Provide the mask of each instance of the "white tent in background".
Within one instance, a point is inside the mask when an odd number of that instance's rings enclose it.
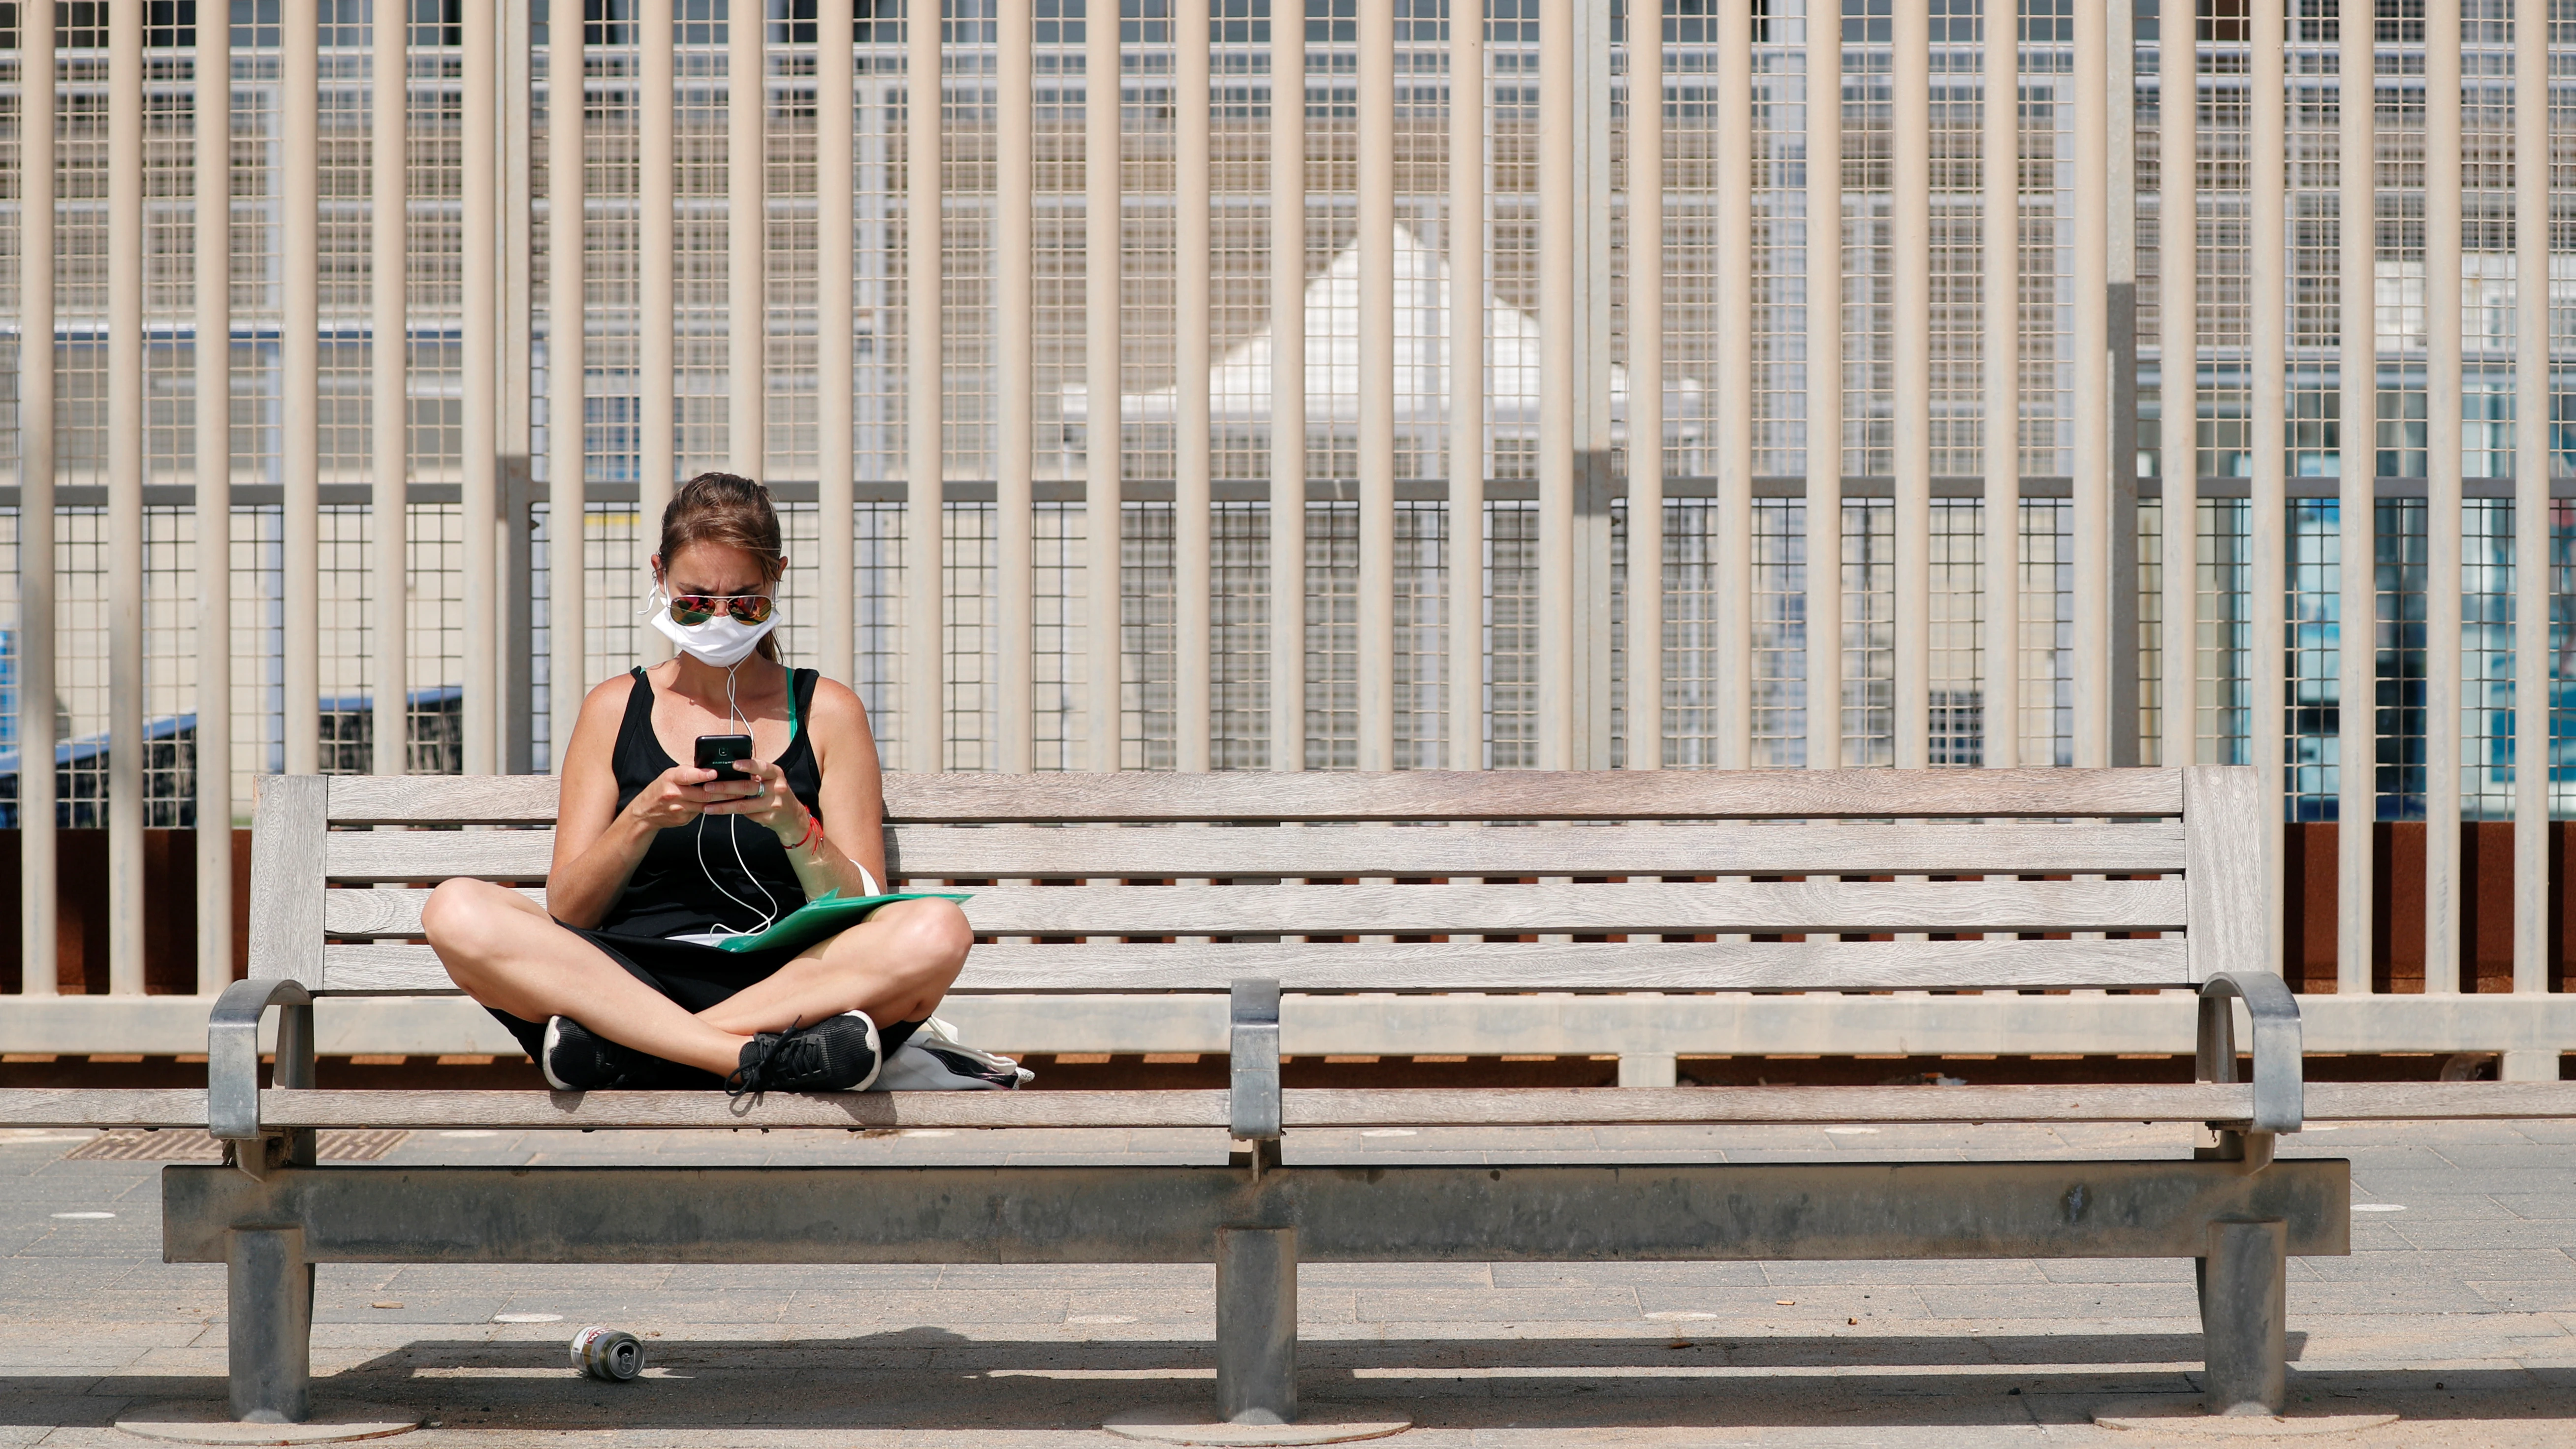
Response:
[[[1444,445],[1449,412],[1449,325],[1452,280],[1445,259],[1401,225],[1393,233],[1395,330],[1394,399],[1398,453],[1434,460]],[[1309,428],[1354,439],[1359,417],[1359,337],[1360,251],[1355,238],[1305,290],[1306,387]],[[1486,379],[1491,433],[1499,439],[1535,439],[1538,430],[1541,365],[1540,327],[1534,316],[1488,298],[1486,309]],[[1267,324],[1216,360],[1208,373],[1211,421],[1219,446],[1266,447],[1272,400],[1273,330]],[[1701,435],[1702,386],[1694,380],[1667,380],[1666,436],[1693,445]],[[1174,427],[1178,417],[1176,387],[1121,396],[1121,413],[1127,429]],[[1089,422],[1088,388],[1077,380],[1061,389],[1061,417],[1068,426]],[[1613,426],[1624,434],[1630,389],[1628,368],[1611,367]]]

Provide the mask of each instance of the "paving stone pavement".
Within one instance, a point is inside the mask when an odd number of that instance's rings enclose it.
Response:
[[[1935,1446],[2222,1443],[2096,1428],[2088,1416],[2106,1403],[2196,1392],[2201,1347],[2188,1262],[2070,1262],[1308,1265],[1300,1277],[1302,1393],[1313,1412],[1414,1419],[1397,1446],[1554,1449],[1596,1445]],[[435,1422],[400,1445],[746,1449],[913,1445],[1013,1449],[1117,1443],[1096,1426],[1125,1409],[1203,1407],[1212,1399],[1212,1269],[1200,1267],[333,1266],[319,1272],[314,1350],[318,1393],[402,1406]],[[2353,1161],[2357,1211],[2351,1257],[2291,1262],[2292,1413],[2397,1412],[2396,1425],[2299,1444],[2576,1446],[2576,1123],[2325,1126],[2283,1150]],[[0,1446],[137,1445],[110,1426],[120,1411],[148,1400],[219,1398],[225,1357],[222,1267],[159,1262],[157,1164],[63,1159],[86,1133],[0,1131]],[[1291,1147],[1296,1160],[1544,1161],[1606,1152],[1642,1161],[2089,1157],[2188,1152],[2185,1128],[1888,1128],[1875,1131],[1763,1128],[1309,1134]],[[930,1163],[1004,1151],[1018,1161],[1187,1162],[1222,1156],[1219,1136],[1184,1132],[950,1134],[415,1133],[387,1162]],[[594,1385],[569,1368],[564,1341],[590,1321],[646,1334],[653,1367],[634,1385]]]

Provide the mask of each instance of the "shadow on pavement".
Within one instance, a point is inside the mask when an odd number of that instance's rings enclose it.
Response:
[[[2194,1392],[2201,1344],[2194,1334],[1982,1337],[1618,1338],[1309,1341],[1302,1348],[1301,1395],[1314,1413],[1398,1411],[1424,1428],[1548,1427],[1605,1431],[1704,1428],[2024,1425],[2081,1422],[2105,1402]],[[616,1385],[580,1378],[556,1343],[420,1339],[317,1380],[316,1393],[396,1405],[457,1430],[684,1432],[733,1428],[1083,1431],[1126,1409],[1206,1409],[1214,1393],[1211,1345],[1197,1340],[997,1341],[920,1327],[844,1339],[652,1339],[647,1377]],[[2292,1413],[2399,1412],[2411,1420],[2533,1421],[2576,1418],[2576,1371],[2426,1369],[2294,1371]],[[220,1397],[216,1375],[61,1375],[0,1377],[0,1427],[102,1425],[136,1401]]]

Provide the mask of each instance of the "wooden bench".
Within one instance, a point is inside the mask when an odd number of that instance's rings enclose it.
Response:
[[[281,777],[262,781],[252,881],[252,973],[214,1008],[201,1121],[233,1147],[229,1164],[164,1169],[166,1258],[229,1262],[231,1407],[238,1418],[305,1417],[312,1262],[1216,1262],[1218,1417],[1254,1424],[1295,1418],[1296,1262],[2165,1257],[2199,1259],[2212,1409],[2278,1412],[2284,1396],[2284,1259],[2349,1251],[2346,1163],[2272,1156],[2321,1091],[2337,1116],[2427,1115],[2420,1089],[2392,1110],[2367,1090],[2302,1089],[2298,1013],[2265,945],[2256,853],[2266,807],[2247,768],[2131,770],[888,776],[888,864],[897,880],[966,886],[979,939],[958,992],[1227,992],[1232,1007],[1231,1089],[1021,1093],[776,1095],[317,1090],[312,1065],[314,999],[452,992],[417,924],[429,884],[456,874],[522,884],[541,897],[556,796],[551,778]],[[1282,1091],[1279,1018],[1314,993],[2095,990],[2190,989],[2200,994],[2197,1084]],[[2215,1143],[2142,1160],[1766,1164],[1320,1165],[1281,1144],[1299,1130],[1374,1126],[2092,1121],[2210,1124]],[[313,1133],[322,1128],[744,1128],[1228,1128],[1232,1156],[1200,1166],[871,1166],[753,1169],[316,1166]],[[190,1120],[189,1094],[19,1094],[5,1108],[12,1121]],[[280,1010],[273,1086],[258,1086],[260,1024]],[[2252,1024],[2250,1081],[2239,1081],[2235,1001]]]

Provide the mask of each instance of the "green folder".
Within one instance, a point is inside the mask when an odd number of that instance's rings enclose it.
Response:
[[[719,949],[741,952],[781,947],[800,948],[860,923],[874,909],[890,903],[922,899],[940,899],[962,902],[971,898],[971,893],[939,893],[901,892],[860,897],[841,897],[837,888],[813,900],[758,933],[729,937],[719,943]]]

